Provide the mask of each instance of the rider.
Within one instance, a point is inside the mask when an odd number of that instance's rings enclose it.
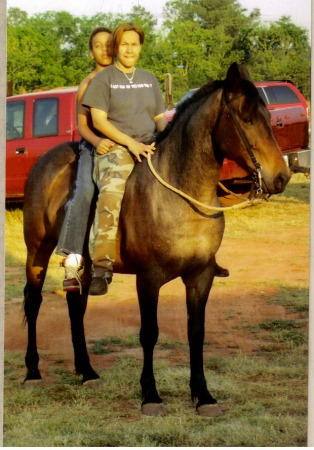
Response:
[[[139,58],[144,40],[144,31],[138,26],[131,23],[125,23],[116,28],[110,41],[110,52],[116,59],[116,63],[95,76],[89,86],[84,98],[83,105],[90,107],[94,127],[106,137],[116,142],[109,152],[97,151],[95,158],[94,179],[99,191],[96,214],[93,226],[94,234],[94,242],[92,243],[93,277],[89,292],[90,295],[100,295],[105,294],[112,279],[116,240],[120,210],[126,182],[133,168],[136,161],[141,162],[143,157],[147,158],[148,154],[153,155],[156,130],[161,132],[167,123],[163,98],[157,79],[153,74],[135,66]]]
[[[89,41],[90,57],[95,60],[96,67],[81,83],[78,89],[77,96],[77,114],[78,130],[82,138],[79,144],[79,155],[76,187],[73,196],[66,204],[66,214],[62,227],[56,251],[57,254],[65,257],[62,264],[65,269],[65,278],[63,282],[63,287],[64,291],[75,291],[80,290],[80,272],[83,266],[83,260],[82,255],[91,203],[94,195],[96,187],[92,178],[95,150],[99,153],[106,154],[114,144],[110,139],[104,139],[97,130],[94,129],[89,110],[82,105],[82,100],[89,85],[95,75],[102,71],[112,64],[112,57],[108,55],[107,47],[111,32],[108,28],[102,27],[98,27],[92,31]]]

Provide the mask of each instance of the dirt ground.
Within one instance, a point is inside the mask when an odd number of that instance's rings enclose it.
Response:
[[[253,236],[248,236],[247,240],[229,240],[225,237],[217,257],[218,263],[230,270],[230,277],[226,279],[216,279],[210,295],[206,311],[206,353],[217,355],[231,354],[239,350],[247,354],[259,349],[264,342],[257,338],[245,327],[258,324],[269,318],[294,319],[298,318],[298,314],[290,314],[283,306],[269,302],[275,291],[269,282],[285,285],[307,284],[309,276],[309,246],[307,240],[309,234],[308,223],[303,228],[281,233],[279,241],[276,227],[263,239],[256,240]],[[107,336],[124,336],[139,332],[140,316],[136,293],[134,276],[115,274],[109,293],[101,297],[90,297],[85,318],[86,341],[102,339]],[[64,360],[64,366],[74,371],[73,354],[67,305],[64,294],[60,292],[55,294],[45,294],[38,320],[38,349],[42,357],[40,368],[44,373],[46,365],[53,365],[55,360]],[[184,285],[179,278],[161,288],[158,315],[161,338],[166,336],[173,340],[187,342],[187,321]],[[14,298],[9,301],[5,317],[5,351],[25,353],[27,342],[27,328],[23,323],[22,298]],[[96,370],[114,364],[117,353],[106,355],[90,355],[92,365]],[[141,348],[130,350],[134,356],[141,358]],[[188,358],[187,354],[180,355],[173,353],[172,358]]]

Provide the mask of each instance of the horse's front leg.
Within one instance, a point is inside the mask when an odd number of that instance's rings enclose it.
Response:
[[[191,373],[190,384],[192,399],[197,398],[198,402],[196,408],[198,413],[205,416],[209,416],[213,417],[222,415],[222,412],[217,403],[208,390],[204,373],[203,360],[203,354],[205,311],[207,301],[215,274],[215,262],[213,262],[201,273],[195,273],[182,277],[182,279],[186,287],[188,322],[188,337],[190,349],[190,363]]]
[[[157,309],[160,284],[156,281],[156,277],[145,275],[137,275],[137,290],[141,315],[141,321],[140,340],[143,350],[143,355],[144,359],[142,375],[140,380],[142,388],[142,394],[144,399],[142,405],[142,410],[143,414],[151,416],[161,415],[166,413],[166,409],[157,391],[153,370],[153,351],[158,339],[159,330],[157,320]]]

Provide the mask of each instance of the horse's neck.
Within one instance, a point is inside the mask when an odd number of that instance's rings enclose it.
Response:
[[[156,165],[162,176],[166,178],[168,182],[178,189],[188,193],[201,201],[216,195],[216,189],[219,178],[221,167],[216,158],[213,145],[212,134],[218,115],[221,96],[221,93],[217,91],[197,108],[194,113],[188,117],[183,113],[182,121],[179,119],[169,134],[161,143],[161,153],[157,152]]]

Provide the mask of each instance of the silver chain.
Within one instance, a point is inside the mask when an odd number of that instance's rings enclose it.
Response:
[[[134,75],[136,70],[136,67],[134,67],[131,78],[128,77],[125,72],[121,71],[117,65],[116,63],[116,66],[118,69],[119,70],[123,73],[128,80],[131,85],[133,82]]]

